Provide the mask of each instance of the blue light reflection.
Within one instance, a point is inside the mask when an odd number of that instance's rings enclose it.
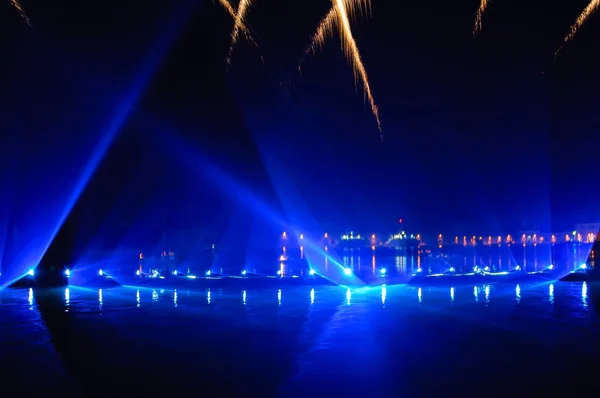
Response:
[[[33,290],[31,287],[28,292],[28,302],[30,307],[28,308],[31,310],[33,310],[33,302],[34,298],[33,294]]]

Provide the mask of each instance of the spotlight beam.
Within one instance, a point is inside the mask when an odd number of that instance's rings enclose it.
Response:
[[[95,148],[87,162],[79,179],[65,207],[65,211],[61,214],[37,263],[38,265],[61,228],[76,202],[92,177],[96,169],[134,107],[169,50],[185,25],[180,20],[189,18],[189,8],[194,3],[190,1],[178,10],[166,26],[140,71],[133,83],[128,93],[116,110],[113,118]]]

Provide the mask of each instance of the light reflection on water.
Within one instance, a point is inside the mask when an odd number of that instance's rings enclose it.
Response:
[[[71,289],[67,288],[65,290],[65,312],[67,312],[69,311],[70,301],[70,290]]]
[[[362,300],[377,291],[381,303],[384,307],[391,304],[396,307],[403,305],[402,297],[415,293],[418,303],[423,303],[426,295],[429,302],[438,303],[442,293],[451,304],[465,303],[464,298],[468,296],[469,287],[429,287],[425,292],[423,288],[404,285],[383,285],[379,287],[369,287],[354,289],[342,289],[334,287],[304,287],[305,304],[314,305],[317,294],[323,294],[325,299],[334,303],[337,291],[337,299],[347,305],[355,304],[356,299]],[[477,303],[484,297],[486,305],[492,302],[504,301],[507,296],[507,290],[512,289],[514,302],[521,305],[524,291],[528,297],[533,291],[533,298],[543,289],[546,303],[552,304],[556,302],[557,286],[561,287],[563,292],[571,292],[577,285],[580,307],[590,307],[589,292],[589,285],[586,281],[580,284],[567,284],[546,283],[522,285],[518,284],[476,285],[472,287],[472,302]],[[135,307],[141,308],[142,296],[148,297],[154,303],[163,303],[165,298],[170,297],[173,309],[179,307],[183,298],[186,306],[197,306],[202,304],[197,302],[197,296],[202,293],[191,290],[185,290],[183,296],[175,289],[166,294],[164,289],[131,289],[129,294],[135,295]],[[84,289],[70,287],[63,290],[63,300],[65,312],[71,312],[84,308],[90,302],[85,299]],[[236,296],[239,304],[246,306],[248,302],[248,290],[237,291],[237,295],[233,295],[229,292],[223,290],[215,297],[209,287],[205,293],[206,305],[222,301],[230,305]],[[106,300],[120,302],[123,292],[127,292],[130,288],[118,288],[114,289],[97,289],[96,308],[106,310]],[[295,306],[298,302],[302,302],[301,298],[304,294],[298,293],[303,288],[294,288],[285,296],[289,298],[289,304]],[[35,288],[25,289],[26,295],[27,309],[32,311],[36,310],[35,301]],[[275,289],[277,306],[285,307],[282,289]],[[258,299],[257,305],[264,305],[260,298],[266,290],[258,290],[254,293]],[[77,296],[76,302],[72,300],[74,292]],[[121,295],[114,295],[115,291],[121,291]],[[0,301],[0,308],[5,303]],[[492,299],[492,289],[495,293]]]
[[[164,341],[179,340],[179,336],[198,338],[194,344],[211,344],[201,328],[189,325],[199,325],[214,332],[220,323],[214,321],[215,314],[223,318],[224,324],[234,325],[245,331],[255,326],[260,330],[281,328],[288,336],[298,324],[299,334],[309,347],[317,346],[317,341],[326,341],[319,351],[345,349],[370,345],[368,349],[358,349],[352,354],[354,359],[364,365],[372,352],[385,353],[384,346],[391,344],[394,333],[403,333],[407,339],[394,341],[404,350],[418,337],[431,333],[431,343],[439,350],[445,349],[434,341],[455,338],[453,328],[466,333],[470,328],[496,324],[501,328],[506,325],[514,329],[522,328],[524,334],[545,327],[541,337],[582,333],[599,325],[597,313],[593,311],[595,286],[591,283],[502,284],[459,287],[425,288],[391,285],[352,289],[325,286],[286,288],[286,302],[282,301],[282,289],[229,290],[201,291],[138,288],[83,289],[75,287],[56,290],[54,294],[57,310],[61,312],[68,307],[69,313],[63,315],[69,319],[95,319],[94,322],[105,322],[106,314],[110,314],[110,323],[99,329],[111,331],[110,324],[118,325],[119,329],[131,329],[144,344],[148,341],[155,343],[166,336],[152,337],[152,333],[171,333]],[[19,327],[32,330],[42,324],[36,302],[40,303],[37,289],[0,291],[0,327],[7,327],[9,317],[26,314]],[[310,365],[318,360],[316,353],[304,362]],[[443,329],[444,322],[455,324],[447,331]],[[4,332],[3,337],[10,341],[17,338]],[[120,339],[119,333],[112,333],[107,339]],[[95,317],[101,306],[104,316]],[[582,328],[582,317],[590,327]],[[96,330],[96,324],[91,323],[90,330]],[[22,329],[18,329],[13,336],[18,336]],[[524,316],[514,317],[515,311]],[[317,294],[320,300],[314,305]],[[489,306],[483,305],[484,297]],[[145,305],[139,308],[144,299]],[[327,360],[336,361],[330,356]]]

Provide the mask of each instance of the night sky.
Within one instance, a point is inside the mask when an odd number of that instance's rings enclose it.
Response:
[[[327,43],[322,53],[305,61],[300,75],[297,64],[316,26],[331,5],[328,0],[307,1],[257,0],[247,19],[261,47],[257,50],[242,39],[235,50],[230,68],[225,63],[233,21],[219,5],[209,1],[133,1],[22,1],[35,27],[28,27],[6,0],[2,6],[3,81],[2,114],[4,178],[14,178],[27,185],[45,172],[38,153],[56,151],[60,167],[69,168],[70,156],[83,156],[78,145],[112,116],[121,96],[162,41],[169,48],[77,205],[69,222],[97,225],[108,218],[130,225],[150,216],[163,227],[219,226],[239,210],[239,202],[217,184],[195,159],[216,166],[277,209],[280,202],[267,175],[261,156],[278,154],[282,174],[297,188],[306,206],[322,226],[386,232],[397,227],[397,218],[404,218],[407,229],[428,233],[493,234],[529,229],[563,231],[580,222],[594,222],[600,219],[596,180],[600,167],[596,159],[598,139],[599,45],[600,21],[596,15],[555,61],[553,53],[587,1],[496,0],[490,4],[481,36],[473,40],[472,29],[478,1],[373,0],[372,17],[354,22],[353,30],[367,69],[384,128],[385,141],[381,144],[375,121],[363,99],[362,88],[355,89],[351,70],[343,57],[337,37]],[[52,183],[39,185],[40,203],[56,195]]]

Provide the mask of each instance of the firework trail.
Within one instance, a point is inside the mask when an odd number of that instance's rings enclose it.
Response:
[[[258,43],[256,42],[247,26],[243,23],[239,28],[249,42],[255,46],[258,47]],[[236,16],[236,12],[231,5],[228,0],[219,0],[219,2],[231,17],[235,20]]]
[[[30,26],[32,26],[31,21],[26,14],[24,10],[19,1],[20,0],[11,0],[10,3],[19,13],[20,15],[26,23]]]
[[[476,16],[475,24],[473,34],[475,36],[482,31],[482,22],[483,16],[485,13],[487,9],[489,3],[488,0],[481,0],[480,3]]]
[[[247,13],[249,9],[252,5],[252,0],[240,0],[237,11],[234,18],[235,25],[231,34],[231,42],[229,50],[227,57],[227,64],[230,65],[231,63],[231,58],[233,51],[234,47],[238,40],[240,31],[247,30],[245,23],[245,18]]]
[[[592,0],[579,16],[574,24],[570,28],[569,32],[566,36],[562,44],[555,53],[555,57],[557,56],[567,42],[569,42],[577,33],[583,25],[590,17],[593,13],[597,11],[600,6],[600,0]]]
[[[321,22],[312,38],[310,46],[306,50],[302,59],[311,53],[315,54],[317,50],[322,49],[326,40],[332,37],[337,27],[339,33],[342,46],[342,50],[347,60],[351,65],[353,70],[355,86],[358,86],[358,81],[362,82],[365,99],[368,100],[372,112],[376,120],[382,142],[384,137],[381,125],[378,108],[373,97],[367,73],[363,63],[361,55],[351,30],[350,19],[355,18],[358,14],[370,11],[370,0],[332,0],[332,7]]]

